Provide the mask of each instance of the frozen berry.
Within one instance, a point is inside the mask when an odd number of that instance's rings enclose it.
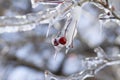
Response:
[[[53,46],[58,46],[59,44],[57,40],[55,38],[53,44],[55,45]]]
[[[65,45],[67,41],[65,37],[61,37],[59,40],[59,43],[63,45]]]

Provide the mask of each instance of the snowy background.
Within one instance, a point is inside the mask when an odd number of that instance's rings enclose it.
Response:
[[[100,21],[98,19],[99,14],[105,12],[94,5],[88,4],[90,3],[85,3],[83,7],[84,10],[90,14],[88,16],[88,14],[83,12],[83,13],[80,17],[78,31],[78,33],[73,43],[74,47],[69,51],[67,55],[65,54],[64,49],[59,53],[58,54],[56,60],[53,58],[55,49],[51,43],[51,39],[52,35],[57,33],[60,28],[57,28],[57,23],[54,28],[53,26],[50,30],[50,36],[47,38],[45,37],[48,26],[48,24],[45,24],[39,25],[34,29],[30,31],[22,32],[10,33],[6,33],[0,34],[0,80],[44,80],[44,71],[47,70],[57,75],[67,76],[74,73],[78,72],[84,69],[85,66],[82,63],[82,59],[86,57],[92,57],[96,56],[96,55],[93,50],[95,48],[99,46],[100,46],[104,49],[108,56],[109,55],[116,55],[120,54],[120,25],[119,25],[114,21],[113,20],[109,21],[110,22],[104,21],[104,26],[101,33]],[[49,8],[50,6],[41,5],[40,4],[38,8],[32,10],[32,6],[30,0],[0,0],[0,16],[8,16],[23,15],[29,13],[35,12]],[[119,74],[120,70],[119,65],[114,65],[116,66],[111,66],[107,67],[101,71],[95,76],[99,79],[96,80],[118,80],[120,79],[120,75]],[[94,80],[92,79],[85,79],[88,80]],[[118,0],[118,1],[120,5],[120,1]],[[60,23],[62,26],[62,21]]]

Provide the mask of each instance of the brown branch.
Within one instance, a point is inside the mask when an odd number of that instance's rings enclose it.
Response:
[[[113,19],[117,19],[114,17],[111,17],[107,18],[98,18],[101,20]]]
[[[83,3],[88,2],[93,2],[97,3],[101,5],[105,8],[111,11],[111,12],[116,19],[120,20],[120,17],[114,12],[115,11],[110,8],[109,9],[109,5],[108,0],[106,0],[106,3],[103,2],[99,0],[82,0],[84,1],[79,1],[78,4],[80,7]]]
[[[106,8],[111,11],[113,15],[116,19],[120,20],[120,19],[119,15],[118,17],[116,13],[115,15],[115,12],[110,9],[112,8],[109,8],[109,4],[107,5],[97,0],[93,0],[94,2],[100,4],[105,8]],[[108,0],[106,0],[106,1],[107,1]]]

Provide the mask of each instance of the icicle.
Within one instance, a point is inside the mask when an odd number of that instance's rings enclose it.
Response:
[[[56,61],[57,55],[61,49],[62,48],[56,47],[55,48],[54,58]]]
[[[70,21],[69,22],[69,23],[66,28],[66,33],[65,31],[67,40],[66,47],[66,54],[67,54],[70,48],[73,47],[73,40],[75,37],[77,33],[77,21],[79,20],[80,14],[79,15],[81,8],[82,7],[77,6],[75,7],[71,10],[71,15],[72,17]]]
[[[70,48],[71,47],[67,47],[65,53],[66,54],[67,54]]]
[[[49,23],[46,35],[46,39],[48,37],[50,30],[50,29],[52,25],[53,24]]]
[[[67,27],[66,36],[67,40],[66,47],[66,54],[68,52],[71,47],[73,47],[73,40],[77,33],[77,28],[76,30],[77,26],[76,23],[77,25],[76,20],[72,20],[68,28]]]

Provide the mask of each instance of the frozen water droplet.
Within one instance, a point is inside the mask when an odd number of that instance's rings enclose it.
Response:
[[[54,46],[55,50],[54,57],[55,60],[57,56],[57,55],[59,52],[63,47],[64,46],[60,45],[58,46]]]

